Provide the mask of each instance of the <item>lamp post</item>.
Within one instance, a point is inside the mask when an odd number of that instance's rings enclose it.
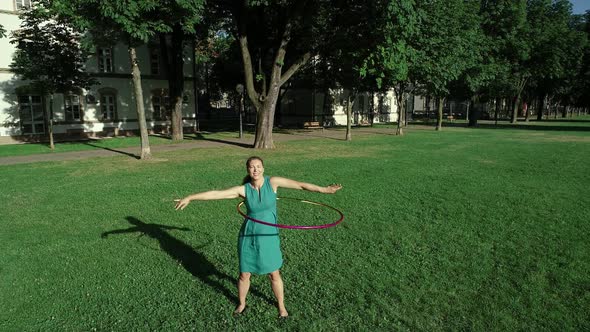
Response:
[[[239,105],[238,109],[239,115],[239,138],[243,140],[243,127],[242,116],[244,107],[243,102],[243,98],[244,86],[241,84],[237,84],[236,87],[236,91],[239,95]]]

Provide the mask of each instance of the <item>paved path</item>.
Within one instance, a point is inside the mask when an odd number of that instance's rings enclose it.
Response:
[[[140,146],[133,147],[112,149],[106,148],[98,148],[93,150],[39,154],[22,156],[4,157],[0,157],[0,165],[6,165],[54,161],[75,160],[99,157],[108,157],[126,155],[133,158],[138,158],[140,154]],[[250,148],[253,143],[253,137],[241,140],[238,138],[213,139],[213,138],[175,144],[155,145],[150,146],[152,154],[156,156],[162,152],[200,148],[229,146],[237,148]],[[276,142],[307,139],[335,139],[344,140],[345,131],[341,129],[335,130],[331,129],[327,129],[323,131],[316,130],[310,131],[291,131],[280,133],[273,133],[273,140]],[[353,130],[353,136],[376,134],[376,133],[391,134],[396,131],[392,129],[358,128]]]

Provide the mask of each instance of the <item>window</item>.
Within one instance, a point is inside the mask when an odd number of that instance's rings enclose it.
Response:
[[[104,73],[108,73],[113,72],[113,53],[111,48],[98,48],[97,50],[98,66],[98,71]]]
[[[19,112],[21,128],[23,134],[40,134],[45,132],[45,121],[42,101],[42,97],[39,95],[18,95]]]
[[[102,115],[102,119],[103,121],[108,120],[115,120],[116,118],[116,97],[114,94],[110,93],[106,94],[106,93],[101,95],[100,100],[100,107]]]
[[[161,71],[160,70],[160,50],[158,46],[159,45],[156,45],[150,48],[150,64],[151,74],[156,75],[160,75]]]
[[[169,97],[166,95],[154,95],[152,98],[153,115],[155,120],[163,120],[167,119],[168,115],[169,101]]]
[[[28,8],[30,8],[32,4],[32,0],[15,0],[15,6],[16,10],[20,10]]]
[[[81,99],[79,95],[72,94],[64,96],[64,101],[65,113],[66,121],[75,121],[79,122],[82,121],[82,110]]]

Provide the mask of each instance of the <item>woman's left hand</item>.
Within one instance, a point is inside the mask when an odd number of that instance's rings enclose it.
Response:
[[[342,189],[342,185],[338,184],[333,184],[326,187],[325,188],[325,193],[332,194],[341,189]]]

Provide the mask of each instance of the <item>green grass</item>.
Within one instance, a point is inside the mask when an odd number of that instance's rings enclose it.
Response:
[[[357,136],[350,142],[328,139],[281,142],[275,151],[257,151],[234,148],[207,148],[158,154],[159,161],[143,162],[124,157],[6,166],[0,166],[1,206],[0,251],[0,331],[45,330],[87,331],[92,330],[312,330],[491,331],[524,330],[582,331],[590,329],[590,223],[590,173],[590,131],[499,130],[447,128],[443,131],[409,130],[403,138],[385,134]],[[238,319],[230,317],[235,304],[237,265],[236,241],[241,221],[235,210],[238,200],[194,202],[182,212],[173,211],[173,199],[193,192],[236,185],[244,175],[244,161],[251,153],[265,157],[266,175],[279,175],[319,184],[342,183],[345,188],[333,196],[281,189],[280,195],[320,201],[342,209],[347,219],[338,227],[314,231],[280,231],[285,261],[282,271],[290,320],[279,323],[267,277],[253,277],[247,313]],[[281,222],[290,223],[317,213],[312,207],[279,202]]]
[[[76,141],[55,142],[55,151],[51,151],[48,143],[38,143],[12,144],[0,145],[0,157],[21,156],[39,154],[68,152],[107,149],[114,149],[132,147],[138,147],[140,144],[140,137],[112,137],[114,138],[92,139]],[[172,141],[167,137],[156,135],[150,135],[149,140],[150,145],[160,145],[171,144],[188,143],[203,139],[203,137],[197,137],[193,134],[188,134],[183,141]],[[222,138],[237,137],[237,134],[232,132],[218,132],[214,133],[207,133],[203,135],[206,138]]]
[[[54,152],[50,149],[48,143],[5,144],[0,146],[0,157],[22,156],[40,154],[94,150],[136,147],[140,145],[140,141],[139,137],[114,137],[110,138],[82,140],[78,141],[68,141],[56,142]],[[519,121],[515,126],[506,121],[499,121],[497,129],[504,129],[510,127],[525,129],[529,129],[537,127],[544,127],[540,129],[558,130],[564,127],[586,128],[590,131],[590,116],[584,115],[565,119],[559,118],[540,121],[533,119],[529,122]],[[227,131],[215,131],[197,135],[191,134],[185,135],[184,141],[172,141],[167,137],[156,135],[151,135],[149,141],[151,145],[160,145],[184,143],[189,143],[195,140],[210,139],[224,139],[237,137],[238,133]],[[372,128],[382,129],[397,128],[397,123],[375,123]],[[467,121],[459,119],[450,123],[444,119],[444,126],[465,126]],[[413,124],[418,124],[435,125],[435,120],[431,120],[426,122],[418,121]],[[484,126],[489,126],[493,121],[479,121]],[[345,126],[340,126],[332,129],[345,130]],[[294,130],[289,129],[287,130],[278,130],[278,132],[290,132]],[[368,127],[353,127],[353,130],[360,129],[365,129]],[[251,136],[247,131],[244,135]]]

